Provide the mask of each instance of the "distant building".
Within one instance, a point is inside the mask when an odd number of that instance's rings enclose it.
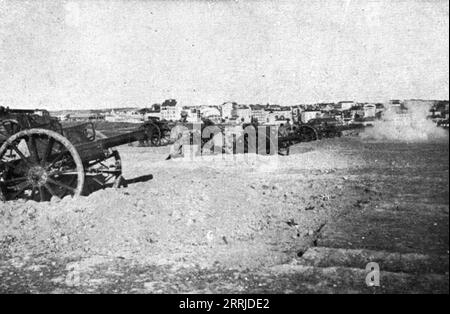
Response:
[[[237,105],[232,111],[232,117],[236,118],[236,120],[239,124],[241,122],[250,123],[251,121],[251,110],[249,106],[245,105]]]
[[[250,105],[251,111],[251,117],[259,123],[266,123],[269,112],[267,111],[265,106],[257,104],[258,105]]]
[[[105,120],[109,122],[119,122],[138,123],[142,123],[144,116],[141,114],[136,110],[116,110],[112,109],[110,113],[105,116]]]
[[[266,123],[271,124],[281,124],[286,123],[288,119],[292,122],[292,111],[290,107],[285,107],[278,105],[268,105],[266,109],[268,111],[268,115],[266,119]]]
[[[154,111],[152,110],[150,111],[146,111],[143,115],[143,120],[146,121],[150,119],[150,118],[154,118],[161,119],[161,113],[158,109],[158,111]]]
[[[201,117],[204,118],[208,119],[215,123],[217,123],[221,122],[222,118],[220,109],[214,106],[204,106],[200,109],[201,113]]]
[[[215,107],[209,106],[204,106],[200,108],[200,110],[202,117],[207,118],[211,116],[221,116],[221,113],[219,109]]]
[[[200,123],[201,121],[201,111],[198,107],[192,106],[183,106],[180,115],[180,119],[182,113],[187,114],[187,122],[196,123]]]
[[[321,111],[315,110],[306,110],[301,113],[301,122],[306,123],[310,120],[312,119],[319,118],[321,115]]]
[[[181,118],[181,114],[182,108],[178,105],[176,100],[172,99],[171,99],[164,101],[161,105],[161,113],[160,111],[161,120],[174,121],[178,120]]]
[[[105,115],[97,113],[85,112],[77,112],[79,113],[74,113],[68,114],[63,118],[63,122],[64,120],[73,121],[92,121],[105,120]]]
[[[336,109],[343,111],[345,110],[349,110],[356,105],[354,101],[340,101],[342,102],[338,102],[336,106]]]
[[[365,104],[363,107],[364,113],[364,117],[367,118],[374,118],[376,115],[376,105],[374,104]]]
[[[363,119],[364,115],[364,111],[363,106],[362,104],[356,104],[349,110],[352,118],[352,120],[359,120]],[[347,111],[346,109],[345,111]]]
[[[386,110],[390,111],[391,112],[399,113],[399,114],[405,110],[405,108],[404,108],[401,100],[400,100],[394,99],[396,100],[390,100],[388,104],[386,106]]]
[[[233,109],[237,106],[237,104],[233,102],[225,102],[220,106],[221,114],[222,119],[227,120],[228,120],[232,117],[232,113]]]
[[[269,112],[269,113],[266,119],[266,123],[269,124],[278,125],[287,123],[288,119],[291,121],[292,121],[292,117],[290,115],[284,114],[280,114],[280,111],[272,111],[274,112]]]
[[[317,109],[322,111],[323,112],[328,112],[334,110],[336,106],[336,104],[332,103],[321,103],[317,104]]]

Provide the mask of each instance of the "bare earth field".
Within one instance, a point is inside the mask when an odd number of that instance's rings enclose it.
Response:
[[[111,188],[95,192],[76,200],[68,198],[47,203],[13,202],[0,204],[0,293],[235,293],[416,293],[420,292],[449,293],[449,141],[409,143],[364,141],[354,136],[300,144],[292,147],[290,156],[260,157],[256,160],[215,160],[211,158],[202,161],[164,160],[170,148],[120,147],[128,187],[116,190]],[[381,268],[380,287],[368,287],[365,282],[368,262],[377,262]]]

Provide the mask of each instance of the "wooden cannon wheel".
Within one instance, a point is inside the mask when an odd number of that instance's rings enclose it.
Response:
[[[139,130],[143,131],[146,137],[140,140],[139,141],[139,146],[143,147],[156,146],[160,146],[161,144],[162,134],[161,130],[156,124],[152,123],[146,123],[140,127]]]
[[[300,137],[301,142],[315,141],[320,139],[320,137],[316,129],[308,125],[302,125],[297,128],[296,133],[299,134],[299,139]]]
[[[85,178],[83,163],[76,149],[69,140],[56,132],[44,129],[30,129],[16,133],[5,141],[0,149],[0,192],[4,200],[24,199],[38,201],[47,201],[54,197],[61,198],[67,195],[77,197],[81,195],[84,186]]]
[[[171,129],[167,128],[163,128],[161,131],[161,137],[159,145],[162,146],[164,146],[170,144],[171,140]]]
[[[150,139],[152,146],[164,146],[169,144],[170,143],[171,135],[171,129],[163,126],[155,125],[157,124],[152,124],[152,125],[148,130],[148,135]]]
[[[156,125],[153,125],[152,129],[151,127],[151,132],[150,139],[152,146],[159,146],[161,145],[161,141],[162,135],[160,128]]]

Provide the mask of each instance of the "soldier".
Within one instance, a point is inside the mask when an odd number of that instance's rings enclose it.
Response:
[[[181,111],[181,119],[179,121],[182,123],[186,123],[187,121],[188,114],[187,113],[183,111],[182,113]]]
[[[291,134],[293,127],[291,123],[290,124],[290,119],[286,119],[286,123],[285,124],[281,124],[278,130],[278,133],[279,137],[284,138],[282,137],[287,137]],[[290,145],[293,143],[290,141],[282,141],[282,145],[285,151],[284,155],[289,155],[290,151]]]
[[[184,141],[189,132],[188,132],[187,128],[180,123],[176,125],[171,129],[171,133],[170,138],[172,143],[173,142],[170,146],[170,153],[166,160],[182,156],[183,152],[182,151]]]
[[[192,138],[200,136],[202,136],[194,132],[196,131],[188,129],[187,114],[184,110],[181,114],[181,117],[178,123],[171,129],[171,133],[170,138],[173,143],[170,147],[170,153],[166,160],[174,158],[183,156],[183,144],[190,143]]]
[[[290,122],[290,119],[287,119],[285,124],[281,124],[279,128],[279,135],[282,136],[288,136],[292,130],[292,126]]]
[[[290,132],[292,128],[292,123],[291,125],[290,120],[289,118],[285,120],[287,121],[285,125],[288,130],[288,132]]]

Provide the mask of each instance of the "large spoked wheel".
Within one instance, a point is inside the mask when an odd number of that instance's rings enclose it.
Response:
[[[160,146],[161,144],[161,131],[159,127],[155,125],[154,125],[151,131],[150,139],[152,146]]]
[[[160,146],[165,146],[170,144],[171,142],[171,129],[167,128],[163,128],[161,132],[163,133],[161,135]]]
[[[314,141],[318,140],[320,138],[318,133],[316,129],[310,126],[306,125],[303,125],[299,127],[296,132],[299,134],[299,139],[300,137],[301,142],[305,142]]]
[[[145,138],[141,139],[139,142],[139,146],[143,147],[156,146],[160,146],[161,144],[161,132],[160,128],[156,125],[152,123],[147,123],[143,125],[139,128],[145,133]]]
[[[42,129],[32,129],[19,132],[9,138],[0,148],[0,191],[6,201],[21,199],[39,201],[48,201],[53,197],[62,198],[68,195],[75,197],[80,196],[83,190],[85,178],[83,163],[74,146],[63,136],[53,131]]]

